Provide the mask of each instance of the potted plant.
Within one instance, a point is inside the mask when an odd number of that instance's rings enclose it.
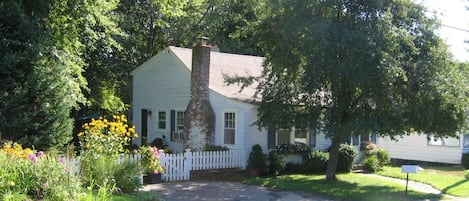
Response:
[[[161,166],[159,158],[160,158],[160,154],[158,150],[158,148],[150,146],[143,146],[139,148],[141,149],[140,150],[142,158],[141,164],[142,163],[143,170],[146,175],[146,183],[152,184],[161,182],[161,175],[164,171],[164,168]]]
[[[265,169],[266,165],[266,159],[264,154],[262,151],[262,147],[258,144],[257,144],[253,146],[251,151],[249,155],[248,162],[248,175],[252,177],[256,177],[261,175],[262,171]]]

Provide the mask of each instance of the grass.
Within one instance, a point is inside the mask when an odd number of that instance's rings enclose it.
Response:
[[[154,193],[150,192],[136,192],[138,193],[131,194],[113,195],[111,200],[114,201],[157,201],[159,200],[158,196]]]
[[[424,170],[416,174],[409,174],[409,180],[412,180],[428,184],[440,190],[444,193],[460,197],[469,197],[469,179],[466,178],[464,170],[460,167],[454,166],[428,166],[424,168],[423,166]],[[383,171],[377,172],[377,174],[385,176],[404,179],[406,178],[406,174],[401,173],[400,167],[385,167]]]
[[[350,173],[351,174],[338,174],[337,176],[338,180],[334,182],[325,182],[325,175],[289,175],[267,178],[254,178],[244,181],[249,184],[265,186],[288,190],[297,190],[316,193],[329,197],[340,198],[346,200],[369,201],[379,200],[382,201],[393,201],[398,200],[409,201],[427,199],[443,199],[442,195],[426,194],[410,190],[406,196],[405,193],[405,187],[399,184],[389,181],[376,178],[371,179],[363,175]]]

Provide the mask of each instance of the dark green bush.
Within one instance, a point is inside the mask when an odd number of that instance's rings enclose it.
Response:
[[[281,144],[283,145],[278,145],[276,148],[278,152],[278,154],[291,154],[306,153],[310,151],[310,147],[304,144]]]
[[[353,163],[358,154],[354,146],[346,144],[341,144],[339,150],[338,162],[337,167],[337,171],[340,172],[350,172],[352,169]]]
[[[461,163],[465,169],[469,169],[469,153],[463,153],[461,161]]]
[[[277,175],[284,171],[286,165],[285,160],[283,155],[278,154],[276,150],[273,150],[269,152],[268,160],[269,158],[269,173],[273,175]]]
[[[391,160],[391,158],[389,152],[383,149],[379,148],[375,154],[377,159],[379,162],[380,167],[383,167],[390,164]]]
[[[227,151],[230,149],[225,146],[211,145],[207,144],[204,148],[205,151]]]
[[[266,167],[266,160],[265,156],[262,151],[262,147],[258,144],[257,144],[253,146],[251,151],[249,155],[248,162],[248,167],[253,168],[259,168],[260,170],[264,170]]]
[[[305,165],[303,164],[299,164],[287,163],[284,171],[285,172],[289,174],[300,174],[309,173],[306,170]]]
[[[366,170],[370,172],[375,172],[381,170],[380,162],[377,157],[376,155],[371,155],[366,157],[362,160],[362,164]]]
[[[304,170],[310,173],[316,173],[325,172],[327,168],[327,162],[329,158],[329,154],[325,152],[319,151],[312,151],[305,156],[304,165]]]

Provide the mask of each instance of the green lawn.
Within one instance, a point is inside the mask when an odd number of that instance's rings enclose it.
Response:
[[[370,179],[369,177],[358,174],[341,174],[337,175],[338,181],[334,182],[325,182],[325,175],[290,175],[268,178],[255,178],[246,180],[246,183],[256,185],[266,186],[289,190],[299,190],[307,192],[312,192],[327,196],[349,200],[366,201],[373,201],[377,200],[384,201],[391,201],[402,200],[407,201],[427,199],[442,199],[442,195],[428,194],[424,194],[410,190],[406,196],[405,193],[405,187],[390,181],[384,180],[377,178]]]
[[[423,167],[425,171],[422,171],[416,174],[409,174],[409,180],[418,181],[424,183],[429,184],[447,194],[462,197],[469,197],[469,180],[464,175],[464,171],[461,167],[447,166],[431,166],[427,167]],[[406,179],[406,174],[401,173],[400,167],[385,167],[383,171],[377,173],[377,174],[396,178]]]
[[[158,196],[155,195],[155,193],[149,192],[139,192],[132,194],[114,195],[113,195],[111,200],[114,201],[159,201]]]

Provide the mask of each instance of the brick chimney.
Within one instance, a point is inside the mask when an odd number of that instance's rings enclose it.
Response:
[[[202,37],[198,39],[196,46],[192,50],[191,90],[191,98],[185,113],[184,128],[184,147],[187,148],[198,151],[203,150],[206,144],[214,144],[215,140],[215,116],[209,100],[209,78],[210,58],[211,46],[208,45],[208,38]]]

